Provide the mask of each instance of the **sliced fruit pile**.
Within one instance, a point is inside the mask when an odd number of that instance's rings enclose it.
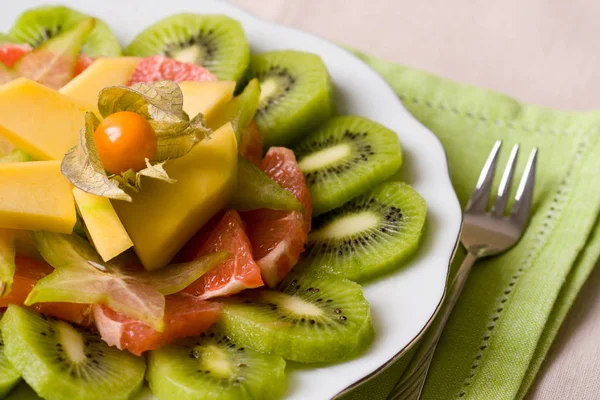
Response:
[[[359,284],[397,270],[417,250],[426,220],[426,202],[407,184],[393,179],[404,161],[397,134],[381,124],[359,116],[336,116],[332,81],[321,57],[292,49],[252,55],[241,24],[225,15],[173,15],[143,30],[123,51],[107,24],[65,7],[54,6],[25,11],[7,35],[0,35],[0,135],[17,147],[0,156],[0,188],[7,197],[0,200],[0,310],[0,397],[63,399],[125,399],[137,395],[146,380],[157,399],[280,399],[286,391],[285,360],[303,363],[332,363],[355,357],[367,348],[374,337],[371,310]]]

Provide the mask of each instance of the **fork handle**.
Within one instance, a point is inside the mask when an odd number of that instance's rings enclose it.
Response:
[[[416,400],[420,397],[435,350],[447,321],[461,293],[473,265],[477,258],[473,253],[468,252],[443,299],[442,304],[436,317],[433,321],[420,341],[419,346],[410,363],[399,382],[397,382],[387,400]]]

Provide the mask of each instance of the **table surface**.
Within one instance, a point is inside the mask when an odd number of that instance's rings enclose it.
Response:
[[[265,19],[314,33],[333,41],[347,44],[376,56],[434,73],[458,81],[503,92],[530,103],[567,110],[600,110],[600,53],[597,42],[600,32],[597,17],[600,13],[600,2],[593,0],[506,0],[499,2],[464,0],[425,0],[421,1],[399,0],[287,0],[229,0]],[[531,400],[568,399],[587,400],[598,399],[600,368],[600,268],[596,268],[567,318],[528,397]]]

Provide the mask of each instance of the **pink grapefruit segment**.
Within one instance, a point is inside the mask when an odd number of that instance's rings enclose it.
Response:
[[[148,57],[141,60],[134,71],[127,85],[132,85],[139,82],[150,83],[165,80],[170,80],[175,82],[190,81],[215,81],[218,79],[206,69],[200,66],[190,63],[180,62],[167,57],[157,55],[157,56]]]
[[[311,225],[312,208],[309,192],[302,173],[291,150],[281,147],[273,147],[266,154],[260,165],[261,169],[272,179],[295,196],[304,205],[304,213],[298,212],[291,212],[262,209],[247,212],[242,215],[247,227],[247,233],[251,243],[254,257],[261,270],[263,279],[268,286],[273,287],[295,266],[307,242],[307,238]]]
[[[239,153],[244,157],[255,165],[260,166],[262,157],[263,139],[262,135],[253,119],[245,130],[242,131],[239,147]]]
[[[8,68],[12,68],[24,55],[32,51],[32,47],[27,44],[19,44],[5,43],[0,46],[0,62],[7,66]]]
[[[16,258],[16,267],[14,279],[11,291],[5,296],[0,298],[0,308],[4,308],[11,304],[23,305],[27,297],[38,280],[53,272],[54,269],[44,261],[18,256]],[[31,307],[41,313],[78,324],[78,325],[87,326],[91,324],[91,309],[89,305],[60,302],[36,303]]]
[[[159,348],[177,339],[197,335],[207,330],[218,318],[221,312],[221,305],[202,300],[196,297],[180,294],[166,296],[165,320],[165,328],[163,332],[158,332],[144,322],[130,318],[103,305],[93,305],[94,320],[101,337],[108,345],[115,346],[120,349],[125,349],[138,356],[146,351]]]
[[[75,65],[74,76],[76,76],[82,73],[86,69],[95,61],[94,58],[82,53],[78,57]]]
[[[180,255],[185,261],[190,261],[208,254],[216,252],[227,251],[231,256],[222,262],[216,267],[187,287],[184,292],[202,299],[232,295],[246,289],[263,286],[260,269],[254,260],[250,243],[245,231],[243,223],[238,213],[233,210],[229,210],[216,222],[210,223],[203,229],[185,246]]]

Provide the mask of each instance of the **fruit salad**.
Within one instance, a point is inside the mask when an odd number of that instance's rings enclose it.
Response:
[[[339,115],[335,109],[334,88],[325,65],[318,55],[289,50],[252,54],[241,23],[225,15],[176,14],[149,26],[124,48],[105,22],[66,7],[47,6],[25,11],[0,39],[0,398],[40,398],[53,400],[134,399],[144,387],[160,400],[247,399],[281,399],[286,395],[286,361],[308,364],[336,363],[362,355],[375,336],[369,304],[360,285],[398,270],[418,248],[426,218],[426,202],[409,185],[394,178],[402,165],[402,149],[396,132],[360,116]]]

